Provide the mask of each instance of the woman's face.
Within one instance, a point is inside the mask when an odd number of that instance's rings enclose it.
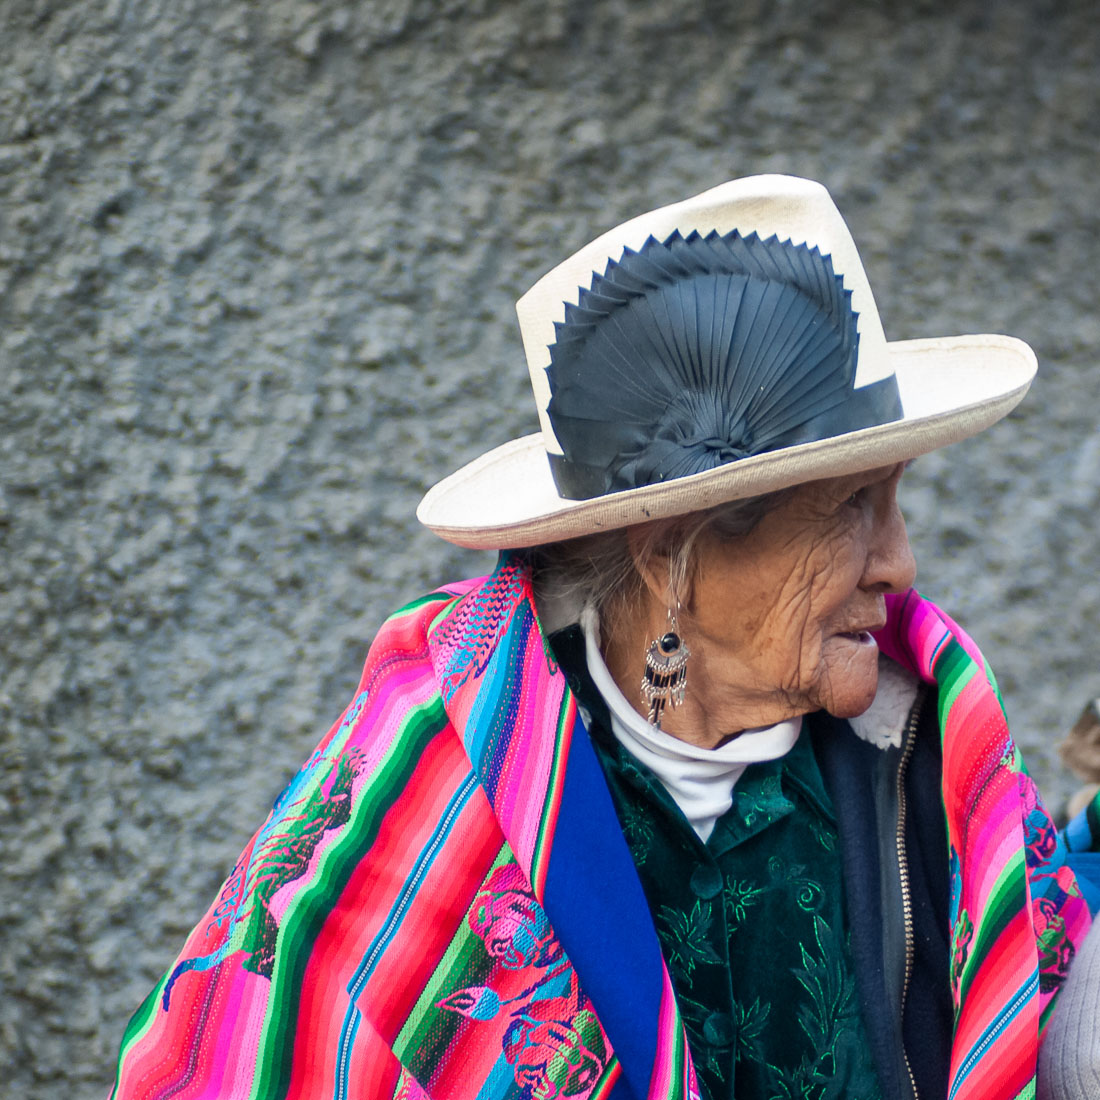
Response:
[[[715,719],[729,732],[770,724],[822,708],[839,718],[859,715],[872,703],[877,685],[877,647],[870,633],[886,624],[885,593],[905,591],[914,582],[915,564],[895,494],[904,464],[798,486],[747,535],[728,539],[709,533],[699,539],[688,602],[680,613],[682,634],[693,652],[688,668],[688,691],[712,726]],[[677,712],[669,712],[665,724],[667,731],[683,736],[676,728]],[[714,737],[689,736],[691,740],[714,741]]]

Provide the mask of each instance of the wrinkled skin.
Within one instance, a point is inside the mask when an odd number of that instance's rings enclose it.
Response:
[[[838,717],[852,717],[866,711],[876,692],[878,649],[869,634],[886,623],[884,594],[904,591],[914,583],[915,564],[896,494],[904,463],[857,474],[808,483],[793,490],[746,535],[730,538],[705,533],[698,541],[679,616],[681,632],[691,650],[685,704],[664,714],[663,730],[692,743],[714,747],[740,732],[822,709]],[[610,670],[626,696],[642,710],[638,689],[647,641],[664,633],[669,596],[668,565],[655,558],[641,567],[646,584],[644,604],[623,620],[605,649]]]

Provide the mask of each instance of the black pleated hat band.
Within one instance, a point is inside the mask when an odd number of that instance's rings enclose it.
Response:
[[[734,231],[724,235],[674,232],[662,242],[650,237],[637,252],[628,248],[580,291],[577,305],[566,303],[564,321],[556,324],[547,373],[552,397],[546,411],[564,455],[548,455],[558,492],[567,499],[582,500],[700,473],[749,456],[899,420],[904,415],[894,376],[855,389],[859,337],[850,295],[829,259],[816,248]]]

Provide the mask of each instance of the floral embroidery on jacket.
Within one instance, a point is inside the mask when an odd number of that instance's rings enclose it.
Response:
[[[669,906],[662,906],[659,915],[659,922],[666,934],[665,947],[669,965],[687,987],[691,988],[693,971],[697,965],[722,965],[723,961],[711,943],[711,934],[715,916],[709,903],[701,900],[696,900],[691,910],[685,911]]]
[[[797,1066],[769,1066],[773,1096],[813,1100],[840,1100],[848,1095],[849,1067],[860,1058],[859,1044],[862,1036],[854,973],[840,964],[844,954],[843,937],[819,916],[813,916],[814,942],[801,944],[802,967],[792,971],[810,999],[798,1008],[798,1024],[809,1040],[816,1057],[804,1056]]]

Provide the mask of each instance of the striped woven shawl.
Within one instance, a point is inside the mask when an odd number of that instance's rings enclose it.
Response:
[[[682,1098],[697,1094],[683,1029],[641,888],[584,727],[535,618],[528,574],[518,558],[506,555],[491,577],[445,588],[402,610],[386,623],[371,649],[355,699],[277,802],[174,964],[133,1018],[124,1038],[114,1096],[131,1100],[281,1098],[491,1100],[530,1097]],[[1039,1033],[1089,916],[1053,829],[1008,734],[995,686],[970,639],[931,604],[913,592],[891,601],[882,650],[938,687],[952,886],[952,986],[958,1010],[949,1095],[986,1100],[1032,1095]]]

